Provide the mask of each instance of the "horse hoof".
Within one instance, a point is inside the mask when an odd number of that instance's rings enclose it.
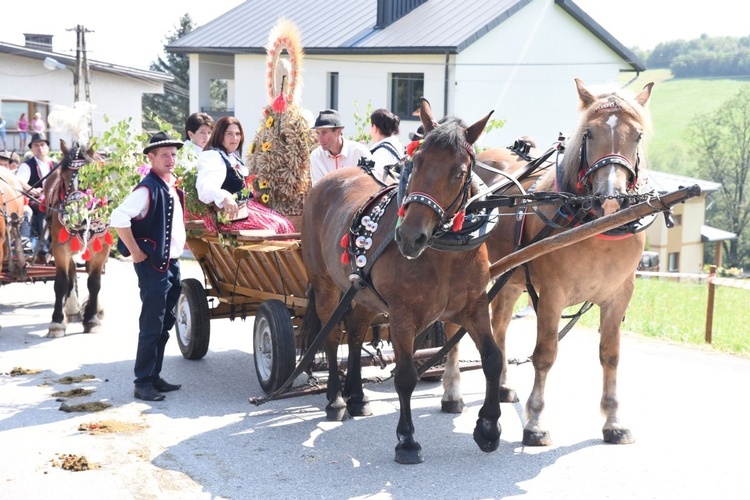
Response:
[[[523,435],[523,439],[522,443],[526,446],[550,446],[552,442],[550,435],[548,431],[532,431],[524,428]]]
[[[66,331],[63,327],[63,329],[57,328],[50,328],[46,336],[48,338],[61,338],[65,336],[66,335]]]
[[[346,407],[338,408],[340,407],[336,407],[326,406],[326,419],[329,421],[335,421],[342,422],[349,419],[349,415]]]
[[[458,399],[460,400],[441,401],[441,411],[444,413],[456,414],[460,414],[465,411],[466,407],[462,399]]]
[[[514,403],[519,402],[518,396],[515,390],[509,387],[502,387],[501,385],[499,392],[499,401],[502,403]]]
[[[603,436],[604,442],[612,444],[631,444],[635,442],[635,439],[631,433],[629,429],[603,429]]]
[[[395,453],[395,461],[400,464],[416,464],[424,462],[424,458],[421,446],[417,441],[413,441],[410,443],[401,442],[396,446]]]
[[[361,402],[357,403],[347,403],[347,410],[350,416],[355,417],[360,417],[371,416],[372,412],[370,407],[369,402]]]
[[[83,332],[86,333],[100,333],[100,330],[101,324],[97,322],[98,323],[88,323],[84,324],[84,328]]]
[[[475,442],[482,451],[489,453],[497,450],[499,446],[499,439],[501,432],[501,427],[499,422],[492,423],[490,420],[483,418],[479,418],[473,433],[473,437]]]

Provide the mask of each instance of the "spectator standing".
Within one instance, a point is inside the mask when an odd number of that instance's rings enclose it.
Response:
[[[26,115],[26,113],[22,113],[19,118],[17,123],[17,127],[19,138],[19,147],[22,149],[27,140],[28,136],[28,130],[29,124]]]
[[[313,126],[319,145],[311,154],[311,176],[313,185],[318,182],[324,175],[332,171],[345,166],[356,166],[362,156],[368,160],[372,158],[370,151],[365,145],[344,138],[342,132],[343,128],[339,114],[336,110],[328,109],[320,112]]]
[[[0,117],[0,139],[2,142],[2,148],[3,150],[7,149],[6,137],[7,129],[6,130],[7,123],[5,119],[1,116]]]
[[[162,393],[180,389],[181,385],[168,383],[161,376],[165,347],[169,338],[169,333],[176,321],[175,308],[181,292],[181,284],[179,258],[183,251],[186,240],[184,221],[184,193],[175,187],[176,179],[173,174],[177,158],[177,150],[183,146],[182,142],[172,138],[162,131],[153,136],[143,152],[148,158],[151,165],[150,171],[111,215],[111,226],[115,228],[119,237],[118,250],[125,256],[131,256],[138,281],[142,306],[139,321],[139,336],[134,368],[135,380],[134,398],[148,401],[160,401],[166,399]]]
[[[370,149],[375,166],[374,171],[376,177],[384,182],[387,182],[385,171],[385,167],[396,164],[401,161],[404,155],[404,148],[398,137],[400,126],[400,118],[396,115],[388,110],[380,108],[373,111],[370,117],[371,124],[370,133],[371,137],[374,142]]]
[[[41,133],[45,132],[46,128],[46,123],[42,118],[40,113],[36,112],[33,119],[31,123],[31,129],[32,133]]]

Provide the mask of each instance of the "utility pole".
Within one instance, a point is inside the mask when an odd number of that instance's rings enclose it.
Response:
[[[85,101],[90,105],[91,101],[90,96],[90,78],[85,37],[85,33],[92,32],[81,25],[79,25],[67,31],[76,31],[76,68],[74,72],[74,102],[80,102],[80,81],[82,77],[84,82]],[[90,136],[93,137],[93,125],[89,107],[89,114],[88,118],[89,132]]]

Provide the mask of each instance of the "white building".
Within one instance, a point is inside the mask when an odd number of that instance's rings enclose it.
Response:
[[[57,106],[73,107],[74,98],[74,82],[76,58],[69,55],[52,52],[51,35],[27,35],[26,47],[0,41],[0,66],[2,73],[0,80],[0,114],[7,122],[7,148],[22,152],[28,149],[27,144],[20,144],[17,132],[17,123],[21,113],[25,113],[29,122],[38,111],[46,121],[47,114]],[[108,128],[104,121],[105,114],[109,119],[111,124],[131,117],[133,133],[141,133],[141,101],[143,93],[164,93],[164,84],[174,81],[171,75],[89,60],[90,98],[93,105],[93,131],[96,136]],[[52,58],[65,67],[58,70],[47,69],[44,64],[45,58]],[[49,135],[52,149],[56,149],[60,138],[52,131]],[[80,100],[85,100],[84,80],[80,78]]]
[[[494,109],[493,118],[506,120],[505,126],[482,139],[481,146],[504,147],[523,134],[535,138],[541,149],[574,128],[578,115],[574,77],[579,77],[588,85],[618,83],[621,72],[633,72],[633,77],[646,68],[641,61],[570,0],[365,0],[282,0],[275,2],[249,0],[169,45],[167,51],[190,54],[190,110],[211,111],[210,81],[225,80],[228,85],[228,109],[252,131],[260,117],[261,108],[266,105],[266,46],[269,32],[280,17],[288,18],[299,27],[305,52],[302,106],[316,114],[320,109],[338,108],[348,134],[353,134],[355,112],[363,113],[368,103],[374,108],[386,107],[400,116],[402,141],[420,124],[412,114],[421,95],[430,100],[436,116],[455,115],[471,124]]]

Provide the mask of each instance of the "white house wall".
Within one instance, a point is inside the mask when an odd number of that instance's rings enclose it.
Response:
[[[50,71],[44,68],[41,60],[7,54],[0,54],[0,65],[3,69],[3,76],[0,80],[0,100],[11,100],[35,101],[48,103],[51,112],[57,106],[72,107],[74,100],[73,72],[69,70]],[[163,93],[163,85],[125,76],[97,71],[90,71],[90,91],[91,101],[94,106],[93,115],[93,128],[95,136],[108,128],[104,121],[105,114],[109,117],[110,123],[131,117],[134,133],[141,133],[141,97],[143,93]],[[60,137],[52,130],[50,136],[53,149],[57,149]],[[80,100],[85,98],[85,87],[81,81],[80,92]]]
[[[537,0],[525,6],[490,32],[458,54],[456,59],[455,114],[472,121],[492,109],[496,110],[493,118],[506,120],[505,127],[492,132],[481,140],[481,146],[505,147],[519,136],[528,135],[536,139],[538,147],[545,149],[556,139],[559,131],[569,135],[578,122],[578,99],[574,81],[575,77],[581,78],[587,85],[617,84],[620,69],[628,68],[622,59],[558,6],[548,0]]]

